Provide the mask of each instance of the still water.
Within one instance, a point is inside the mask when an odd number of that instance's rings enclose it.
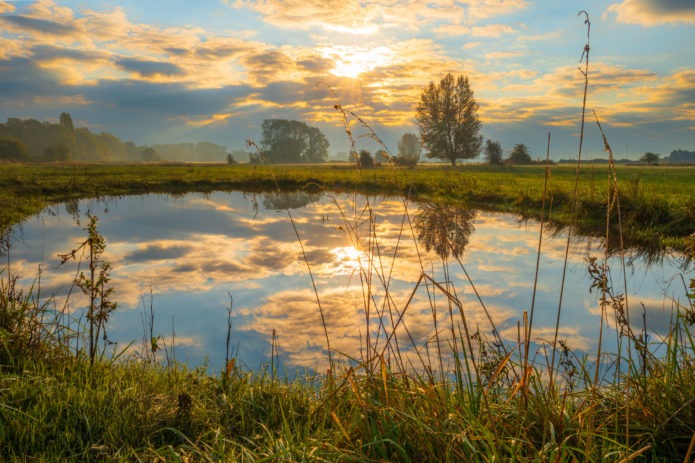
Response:
[[[413,368],[438,346],[449,347],[451,319],[459,331],[464,316],[469,332],[493,340],[493,324],[504,341],[517,342],[524,311],[531,311],[540,224],[521,221],[514,216],[406,203],[400,198],[315,195],[300,192],[282,195],[221,192],[207,194],[129,196],[98,201],[86,200],[46,210],[14,230],[11,253],[11,272],[27,287],[40,276],[41,297],[52,296],[52,306],[78,320],[87,302],[74,284],[78,263],[60,264],[58,256],[77,248],[86,238],[87,213],[98,216],[98,229],[108,243],[103,257],[112,264],[111,283],[118,306],[106,328],[111,350],[137,355],[153,333],[162,349],[157,355],[218,371],[223,367],[227,348],[238,364],[253,370],[273,360],[282,371],[310,370],[325,371],[328,363],[326,333],[336,360],[362,359],[368,344],[381,351],[395,323],[396,335],[390,339]],[[631,254],[625,272],[632,327],[638,333],[645,327],[652,341],[667,332],[674,313],[674,302],[686,303],[681,275],[692,279],[692,271],[674,256],[652,263]],[[603,259],[599,241],[579,238],[570,245],[559,334],[574,352],[595,352],[602,312],[586,266],[590,255]],[[552,340],[559,302],[567,235],[543,233],[534,308],[533,337],[536,347]],[[625,294],[620,258],[609,259],[614,294]],[[603,350],[616,349],[613,314],[608,313]],[[452,300],[456,316],[449,318]]]

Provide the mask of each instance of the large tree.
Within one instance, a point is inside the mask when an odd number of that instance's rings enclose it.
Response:
[[[262,125],[263,137],[261,142],[263,154],[269,163],[297,163],[320,162],[325,161],[328,155],[327,151],[329,144],[322,132],[317,128],[309,126],[303,122],[293,120],[275,119],[266,119]]]
[[[448,74],[437,84],[431,82],[422,92],[420,101],[416,110],[416,121],[420,131],[420,137],[427,152],[427,157],[448,160],[455,166],[457,159],[468,159],[475,158],[480,154],[483,138],[480,134],[481,123],[478,117],[478,105],[470,88],[468,76],[459,76],[455,78],[452,74]]]

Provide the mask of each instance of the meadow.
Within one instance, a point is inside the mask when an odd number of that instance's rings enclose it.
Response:
[[[307,166],[188,164],[7,164],[0,167],[0,231],[51,204],[82,198],[94,198],[115,195],[157,193],[207,192],[218,190],[271,191],[279,188],[285,191],[305,189],[406,195],[409,199],[456,203],[471,208],[514,213],[530,218],[539,218],[544,197],[546,166],[499,166],[471,165],[454,170],[439,166],[404,169],[390,167],[356,170],[353,165]],[[619,166],[616,171],[623,233],[626,244],[660,250],[669,248],[680,252],[690,248],[695,227],[695,167]],[[576,166],[549,166],[546,198],[549,202],[545,217],[560,226],[569,224],[573,219],[581,233],[600,236],[604,234],[607,209],[606,200],[614,188],[606,165],[583,165],[579,171],[576,216],[572,218],[572,203]]]
[[[155,343],[140,357],[100,355],[92,365],[84,349],[75,353],[69,340],[78,335],[55,318],[55,304],[40,292],[40,274],[33,287],[20,288],[10,270],[11,247],[7,240],[8,265],[0,270],[0,452],[3,461],[682,461],[692,461],[695,450],[695,364],[693,337],[695,278],[683,289],[690,294],[686,301],[671,301],[675,315],[670,333],[658,341],[660,354],[655,356],[645,336],[632,331],[624,316],[626,307],[619,290],[611,286],[609,270],[598,263],[589,264],[606,322],[614,323],[621,340],[619,351],[577,355],[558,340],[548,344],[532,335],[533,311],[520,320],[518,340],[486,339],[469,331],[465,315],[444,282],[430,281],[431,289],[444,295],[450,316],[439,321],[443,338],[436,345],[453,353],[453,367],[442,372],[441,352],[415,369],[402,363],[399,346],[409,341],[398,325],[407,307],[384,304],[379,336],[365,339],[365,354],[349,366],[331,360],[329,371],[288,379],[270,365],[246,372],[231,357],[220,374],[210,375],[203,369],[190,369],[163,356]],[[634,246],[693,255],[695,172],[692,167],[618,166],[614,177],[605,166],[581,166],[575,196],[575,166],[467,166],[454,170],[436,167],[405,169],[385,167],[358,170],[351,166],[242,166],[179,164],[115,165],[0,165],[0,229],[5,230],[48,206],[75,199],[135,194],[201,192],[221,190],[269,191],[306,189],[333,192],[391,194],[517,214],[529,219],[542,218],[557,228],[571,224],[578,232],[609,237],[606,254]],[[367,261],[361,273],[366,294],[373,294],[373,285],[383,285],[388,295],[387,270]],[[375,241],[377,237],[361,237],[351,231],[351,239]],[[601,371],[595,365],[612,366]]]

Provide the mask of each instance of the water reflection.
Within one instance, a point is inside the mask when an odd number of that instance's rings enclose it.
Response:
[[[474,230],[473,222],[476,216],[476,211],[458,206],[428,202],[420,205],[420,209],[415,216],[414,223],[418,238],[427,251],[433,250],[443,259],[447,259],[450,255],[456,258],[460,258]]]
[[[69,294],[77,267],[57,267],[58,256],[84,240],[84,231],[74,218],[91,212],[99,216],[100,230],[108,244],[104,255],[112,264],[112,282],[118,307],[108,325],[109,338],[124,346],[143,337],[142,317],[152,288],[155,330],[167,345],[176,344],[175,357],[195,365],[206,363],[217,370],[224,364],[229,293],[234,297],[231,344],[240,363],[254,369],[270,358],[272,332],[276,332],[280,358],[285,368],[327,368],[324,322],[334,351],[358,359],[370,354],[365,348],[366,340],[379,351],[391,335],[401,350],[400,362],[416,365],[437,347],[450,346],[449,329],[432,321],[447,319],[450,296],[455,296],[472,330],[489,335],[491,327],[458,262],[446,267],[448,257],[461,258],[503,339],[515,343],[519,332],[518,323],[530,305],[539,228],[531,222],[519,223],[516,217],[427,204],[411,205],[414,232],[409,229],[401,199],[295,194],[288,196],[220,192],[206,195],[124,197],[103,203],[85,200],[68,206],[68,213],[40,214],[25,224],[12,249],[12,270],[29,287],[41,266],[42,295],[56,294],[55,306],[78,315],[86,303],[79,294]],[[571,247],[560,336],[572,349],[595,350],[601,312],[587,272],[586,257],[603,254],[596,240],[584,240]],[[684,298],[678,263],[668,258],[654,266],[636,258],[626,272],[631,307],[644,308],[647,331],[664,334],[672,314],[672,299]],[[559,234],[544,238],[536,304],[535,341],[552,340],[566,236]],[[277,210],[303,205],[291,213],[303,242],[300,248],[288,217]],[[615,282],[624,279],[617,260],[612,260]],[[421,278],[424,274],[447,289],[447,295]],[[306,266],[310,267],[316,287],[315,292]],[[316,295],[326,315],[322,321]],[[640,313],[630,319],[641,324]]]
[[[293,192],[283,192],[285,193],[276,192],[263,194],[263,205],[265,209],[275,210],[300,209],[311,203],[319,201],[321,195],[314,193],[309,193],[302,191],[295,191]]]

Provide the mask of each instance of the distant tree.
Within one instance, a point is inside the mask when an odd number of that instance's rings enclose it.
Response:
[[[681,149],[677,149],[672,151],[667,159],[669,162],[690,163],[695,163],[695,151],[689,151]]]
[[[650,152],[646,152],[640,157],[640,161],[645,162],[646,162],[650,165],[659,161],[660,157],[660,155],[656,153]]]
[[[195,153],[193,157],[190,157],[186,160],[195,160],[216,161],[224,158],[228,154],[226,146],[216,144],[209,142],[200,142],[195,145]]]
[[[152,162],[161,161],[161,157],[157,151],[154,148],[150,147],[146,147],[148,148],[144,148],[141,152],[141,157],[143,161],[148,162]]]
[[[394,159],[395,163],[399,165],[409,166],[411,167],[417,165],[420,157],[422,147],[418,136],[413,133],[404,133],[398,142],[398,154]]]
[[[22,142],[12,137],[6,136],[1,138],[0,139],[0,159],[13,160],[23,160],[29,157],[29,150]]]
[[[127,160],[137,160],[140,152],[137,146],[131,141],[128,141],[124,143],[124,146]]]
[[[503,151],[500,143],[489,139],[485,143],[484,150],[484,154],[486,162],[491,165],[499,165],[503,164]]]
[[[303,155],[303,162],[316,163],[325,162],[328,157],[328,152],[329,142],[319,128],[307,126],[307,136],[308,140],[307,147]]]
[[[438,84],[431,82],[422,92],[419,104],[416,109],[416,121],[420,131],[420,137],[427,152],[427,157],[447,160],[451,162],[452,166],[456,166],[457,159],[471,159],[477,157],[480,153],[483,138],[479,134],[481,126],[478,116],[478,105],[470,88],[468,76],[460,76],[456,78],[451,74],[447,74]]]
[[[249,164],[255,165],[262,164],[262,159],[259,153],[255,153],[251,152],[249,154],[248,152],[249,160]]]
[[[81,160],[94,160],[105,161],[110,159],[110,153],[108,147],[103,143],[107,140],[94,134],[87,128],[77,128],[74,133],[76,141],[76,147],[77,155],[74,157]],[[140,152],[138,152],[138,160],[140,157]]]
[[[46,148],[61,143],[70,149],[74,145],[73,134],[66,128],[58,124],[47,122],[43,122],[33,119],[28,119],[22,120],[14,118],[9,118],[6,124],[0,124],[0,137],[8,136],[16,139],[24,144],[27,148],[31,157],[38,158],[42,157]]]
[[[264,155],[268,163],[294,163],[323,162],[327,159],[329,142],[318,128],[311,127],[304,123],[299,121],[279,119],[265,119],[262,125],[263,136],[261,146]]]
[[[371,154],[368,150],[364,149],[362,149],[361,151],[360,149],[358,161],[359,167],[365,168],[369,168],[374,166],[374,160],[371,155]]]
[[[228,153],[226,158],[227,160],[227,164],[232,165],[232,164],[236,164],[236,162],[232,154],[230,153]]]
[[[72,119],[70,114],[66,112],[64,112],[60,114],[59,121],[60,125],[65,128],[72,132],[74,131],[74,127]]]
[[[227,152],[227,160],[230,154],[231,155],[233,159],[234,163],[244,162],[248,157],[249,155],[250,154],[242,149],[238,149],[234,148],[236,149],[228,149]]]
[[[391,157],[391,156],[387,150],[382,148],[375,151],[373,155],[373,159],[375,163],[379,163],[383,161],[388,161]]]
[[[101,147],[102,151],[101,155],[103,160],[125,160],[128,156],[128,148],[125,143],[116,136],[108,132],[102,132],[94,136],[97,144]]]
[[[528,149],[525,144],[516,144],[512,150],[509,157],[507,162],[511,164],[532,164],[533,162]]]
[[[43,156],[46,160],[53,161],[66,161],[70,159],[70,152],[69,148],[62,143],[58,143],[58,144],[44,148]]]

